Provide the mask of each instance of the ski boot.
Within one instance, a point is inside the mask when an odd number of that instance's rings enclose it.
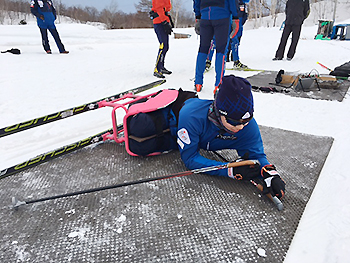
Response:
[[[234,61],[234,65],[233,63],[234,68],[244,69],[248,68],[248,66],[243,64],[238,60]]]
[[[197,92],[201,92],[203,85],[201,84],[195,84],[195,91]]]
[[[156,70],[155,68],[153,75],[158,78],[165,78],[165,76],[161,73],[163,72],[158,72],[157,68]]]
[[[170,71],[165,68],[164,67],[161,71],[162,74],[168,74],[168,75],[172,74],[172,71]]]
[[[206,60],[205,70],[208,71],[210,69],[211,65],[211,61],[210,60]]]

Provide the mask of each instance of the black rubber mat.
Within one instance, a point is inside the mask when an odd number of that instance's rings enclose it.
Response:
[[[314,99],[329,100],[336,100],[341,102],[344,98],[348,91],[350,84],[350,80],[345,80],[329,81],[319,82],[319,86],[315,85],[312,86],[309,91],[304,91],[298,87],[290,87],[291,85],[287,84],[283,84],[283,86],[275,85],[275,79],[278,73],[274,71],[264,71],[252,76],[247,78],[251,85],[257,87],[255,91],[275,93],[282,93],[290,96]],[[291,73],[285,72],[288,74],[297,76],[299,73]],[[270,92],[269,89],[273,89]]]
[[[227,178],[198,174],[156,181],[76,196],[23,205],[16,210],[12,208],[11,197],[15,196],[23,202],[44,197],[152,177],[157,177],[186,170],[177,151],[160,156],[141,158],[128,156],[123,146],[112,142],[101,143],[78,151],[56,159],[0,181],[0,213],[2,241],[0,247],[0,262],[138,262],[283,262],[305,207],[314,188],[333,141],[331,137],[320,137],[261,126],[266,152],[270,161],[276,165],[287,184],[286,196],[283,201],[284,209],[279,212],[273,203],[249,182],[242,182]],[[221,154],[227,158],[234,158],[235,151],[222,151]],[[204,153],[208,156],[215,158],[213,153]],[[266,252],[266,257],[262,256],[261,251]]]

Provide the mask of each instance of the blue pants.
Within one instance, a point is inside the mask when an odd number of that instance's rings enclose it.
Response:
[[[197,57],[196,67],[195,84],[203,84],[203,76],[205,69],[205,64],[208,53],[211,45],[211,41],[215,35],[216,52],[216,56],[215,67],[216,75],[215,86],[218,86],[221,82],[222,78],[224,74],[225,66],[225,56],[227,47],[229,31],[230,27],[230,18],[223,18],[225,19],[212,20],[208,20],[202,19],[200,22],[200,45]]]
[[[156,62],[155,70],[159,71],[160,73],[163,68],[164,70],[165,57],[167,52],[169,48],[169,35],[167,34],[166,33],[162,24],[154,24],[154,29],[157,36],[158,40],[160,44]]]
[[[57,30],[56,28],[47,28],[49,29],[44,28],[40,28],[41,35],[42,39],[42,44],[44,48],[45,51],[51,51],[48,38],[47,30],[49,30],[55,41],[58,47],[60,53],[65,51],[64,45],[62,43]]]

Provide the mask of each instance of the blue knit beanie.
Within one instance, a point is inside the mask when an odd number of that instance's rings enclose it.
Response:
[[[215,99],[215,105],[216,109],[220,114],[225,116],[231,119],[236,120],[242,122],[249,120],[253,117],[254,108],[253,97],[251,91],[251,85],[246,79],[232,75],[228,75],[223,77],[221,86],[220,86]]]

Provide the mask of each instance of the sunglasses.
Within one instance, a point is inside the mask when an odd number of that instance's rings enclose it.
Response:
[[[249,118],[245,120],[235,120],[228,117],[224,116],[227,122],[228,123],[233,126],[237,126],[241,125],[246,126],[252,118],[252,116]]]

